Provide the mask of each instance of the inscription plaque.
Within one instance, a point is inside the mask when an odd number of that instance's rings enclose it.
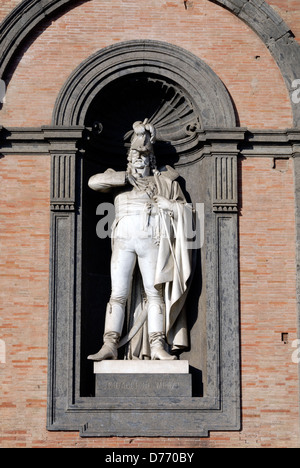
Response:
[[[188,374],[173,374],[169,375],[155,374],[118,374],[114,375],[104,374],[97,374],[96,379],[96,397],[106,396],[113,397],[192,397],[192,376]]]

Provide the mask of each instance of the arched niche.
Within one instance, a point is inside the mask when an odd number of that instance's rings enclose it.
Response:
[[[90,57],[79,66],[69,78],[61,91],[56,103],[53,115],[53,125],[83,125],[87,117],[88,110],[99,94],[110,84],[117,80],[134,75],[155,76],[167,85],[173,84],[176,90],[180,93],[195,106],[195,114],[199,117],[201,127],[234,127],[236,123],[234,109],[228,93],[222,82],[208,65],[196,56],[181,48],[164,42],[147,40],[135,40],[119,43],[101,50]],[[134,101],[135,97],[133,92],[130,97]]]
[[[237,140],[232,144],[232,134],[237,131],[234,105],[223,83],[203,61],[181,48],[158,41],[131,41],[110,46],[88,58],[73,72],[59,94],[53,114],[53,123],[58,133],[85,127],[86,140],[80,143],[80,151],[65,152],[57,146],[52,152],[52,195],[50,308],[49,429],[71,428],[87,419],[90,423],[82,425],[82,435],[142,435],[205,435],[214,427],[221,427],[225,419],[228,428],[239,427],[239,324],[237,214]],[[131,399],[119,398],[113,404],[108,394],[96,397],[92,364],[85,358],[98,347],[103,331],[105,310],[110,293],[110,239],[98,238],[96,228],[99,218],[98,205],[113,202],[109,197],[89,190],[87,182],[90,176],[111,167],[123,171],[127,165],[126,153],[133,121],[149,117],[158,130],[157,152],[160,164],[173,163],[179,172],[183,190],[201,218],[203,243],[195,245],[198,259],[188,304],[189,311],[190,347],[181,358],[189,361],[193,382],[193,397],[188,399],[156,398],[147,399],[142,395]],[[216,144],[202,139],[213,126]],[[186,415],[176,428],[173,423],[182,413]],[[220,413],[220,422],[214,420],[215,410]],[[167,413],[164,421],[157,416],[162,412]],[[204,418],[200,427],[196,422],[197,418]],[[129,419],[124,417],[124,412],[131,412]]]

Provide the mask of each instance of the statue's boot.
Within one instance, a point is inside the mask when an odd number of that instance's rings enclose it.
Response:
[[[103,339],[104,343],[102,347],[99,352],[93,355],[88,356],[88,360],[98,361],[107,360],[118,360],[118,346],[122,332],[123,328],[125,313],[125,304],[119,301],[115,301],[111,299],[107,306],[105,324],[105,330]]]
[[[149,302],[148,311],[148,328],[151,356],[151,360],[175,360],[178,358],[169,354],[166,350],[165,326],[165,307],[162,299],[155,299],[151,298]]]
[[[154,360],[175,360],[178,358],[175,356],[173,356],[168,353],[165,349],[166,342],[165,339],[165,334],[161,332],[157,332],[155,333],[151,333],[149,334],[149,338],[151,353],[151,359]]]
[[[118,358],[118,344],[120,340],[120,334],[115,332],[107,332],[104,336],[104,343],[102,347],[99,352],[93,355],[88,356],[88,360],[98,361],[107,360],[117,360]]]

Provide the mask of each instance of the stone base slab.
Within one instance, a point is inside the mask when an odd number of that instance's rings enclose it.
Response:
[[[107,361],[95,362],[94,365],[94,374],[144,374],[146,375],[151,374],[189,374],[189,362],[177,360],[171,361],[147,360],[115,360],[117,361],[105,360]]]

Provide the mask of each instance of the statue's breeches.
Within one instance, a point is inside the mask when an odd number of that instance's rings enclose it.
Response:
[[[125,315],[125,307],[130,291],[133,274],[137,261],[141,274],[144,288],[148,303],[148,325],[151,331],[163,331],[165,326],[164,321],[164,303],[161,289],[157,290],[154,285],[158,253],[159,248],[153,242],[151,238],[132,238],[125,240],[115,239],[111,262],[112,295],[110,301],[111,305],[116,304],[123,308]]]
[[[133,238],[126,240],[115,240],[114,245],[111,262],[112,296],[113,300],[126,303],[130,290],[132,277],[137,260],[142,277],[146,295],[149,302],[153,299],[155,301],[163,301],[161,292],[154,287],[158,253],[159,248],[154,244],[152,239],[146,238],[144,239]]]

